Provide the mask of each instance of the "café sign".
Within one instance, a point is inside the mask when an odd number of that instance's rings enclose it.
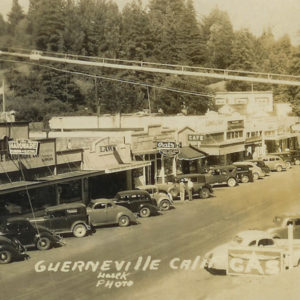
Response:
[[[39,143],[36,141],[32,141],[28,139],[16,139],[18,140],[9,141],[8,143],[9,149],[9,153],[12,155],[25,155],[32,156],[37,155],[38,151],[38,147]]]

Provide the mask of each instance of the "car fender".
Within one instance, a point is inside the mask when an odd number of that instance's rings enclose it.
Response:
[[[8,244],[6,245],[0,245],[0,250],[3,250],[8,251],[12,254],[13,258],[21,256],[22,254],[19,250]]]
[[[145,203],[146,204],[141,204],[139,205],[139,209],[141,209],[143,207],[148,207],[151,211],[152,212],[157,212],[158,211],[158,207],[155,206],[151,204]]]
[[[50,241],[54,243],[58,241],[53,235],[47,232],[40,232],[40,233],[35,235],[34,242],[36,244],[39,238],[45,237],[49,238]]]
[[[79,221],[76,221],[72,224],[71,229],[72,232],[74,228],[74,227],[79,224],[83,224],[86,228],[88,230],[92,229],[91,228],[90,224],[89,226],[85,221],[77,220]]]

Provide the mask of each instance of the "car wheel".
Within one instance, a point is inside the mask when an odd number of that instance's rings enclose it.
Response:
[[[120,227],[125,227],[130,225],[130,218],[128,216],[124,215],[123,215],[119,218],[118,223]]]
[[[253,178],[254,180],[258,180],[259,178],[259,174],[255,172],[254,174],[253,172]]]
[[[246,175],[244,175],[244,177],[243,175],[241,179],[242,183],[248,183],[249,181],[249,177]]]
[[[291,168],[291,163],[290,162],[286,162],[286,165],[287,169]]]
[[[159,208],[161,211],[165,211],[169,210],[171,205],[169,200],[165,200],[167,199],[163,200],[160,202]]]
[[[210,192],[208,188],[204,187],[204,189],[203,187],[200,194],[202,199],[203,198],[204,199],[209,198],[210,194]]]
[[[150,209],[148,207],[144,207],[140,209],[139,213],[140,217],[145,218],[145,217],[149,217],[151,213]]]
[[[73,231],[73,235],[76,237],[81,238],[79,237],[84,237],[86,235],[87,231],[87,230],[84,224],[78,224],[74,226]]]
[[[295,165],[300,165],[300,160],[296,159],[298,160],[295,160]]]
[[[10,263],[12,259],[12,255],[11,252],[10,252],[7,250],[1,250],[0,253],[0,264],[3,264]]]
[[[234,187],[236,184],[236,179],[232,178],[229,178],[227,182],[228,186],[230,187]]]
[[[276,168],[277,173],[278,172],[281,172],[283,169],[281,165],[278,165]]]
[[[51,248],[52,244],[49,238],[47,237],[42,237],[37,240],[36,246],[38,250],[47,250]]]

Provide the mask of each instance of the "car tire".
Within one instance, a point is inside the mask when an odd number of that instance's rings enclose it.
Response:
[[[130,225],[130,219],[127,215],[123,215],[119,218],[118,223],[120,227],[126,227]]]
[[[253,178],[254,180],[258,180],[259,179],[259,175],[256,171],[254,174],[253,172]]]
[[[139,212],[140,217],[145,218],[150,216],[151,214],[151,212],[149,208],[147,207],[142,207]]]
[[[243,183],[248,183],[250,179],[249,178],[247,175],[243,175],[245,176],[242,176],[241,181]]]
[[[289,169],[291,168],[291,163],[290,162],[286,162],[286,168]]]
[[[51,240],[47,237],[41,237],[37,240],[36,244],[36,248],[39,250],[47,250],[51,248],[52,246]]]
[[[87,232],[87,229],[85,225],[83,224],[79,224],[75,225],[72,231],[74,236],[80,238],[85,236]]]
[[[12,255],[10,251],[6,250],[0,250],[0,264],[5,264],[10,263],[12,259]]]
[[[236,182],[237,183],[235,178],[229,178],[227,182],[227,184],[229,187],[233,187],[236,186]]]
[[[295,161],[295,165],[300,165],[300,160],[296,159]]]
[[[204,199],[211,197],[210,196],[210,192],[208,188],[204,187],[204,189],[203,187],[200,193],[201,198]]]
[[[278,172],[282,172],[283,170],[282,166],[280,165],[279,164],[276,168],[277,173]]]
[[[169,200],[165,199],[161,201],[159,207],[160,210],[162,211],[166,211],[170,209],[171,204]]]

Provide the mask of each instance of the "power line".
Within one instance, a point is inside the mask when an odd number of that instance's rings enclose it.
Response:
[[[173,88],[154,85],[151,84],[138,82],[129,80],[121,79],[114,78],[97,75],[80,72],[76,71],[72,71],[63,69],[56,68],[51,66],[39,64],[35,63],[18,61],[12,60],[0,59],[0,61],[16,63],[23,64],[32,65],[45,68],[51,69],[56,71],[61,72],[77,75],[106,80],[135,85],[140,86],[147,88],[151,87],[152,88],[160,89],[169,91],[179,93],[197,96],[208,97],[213,98],[216,97],[212,94],[205,94],[193,91],[182,90]]]

